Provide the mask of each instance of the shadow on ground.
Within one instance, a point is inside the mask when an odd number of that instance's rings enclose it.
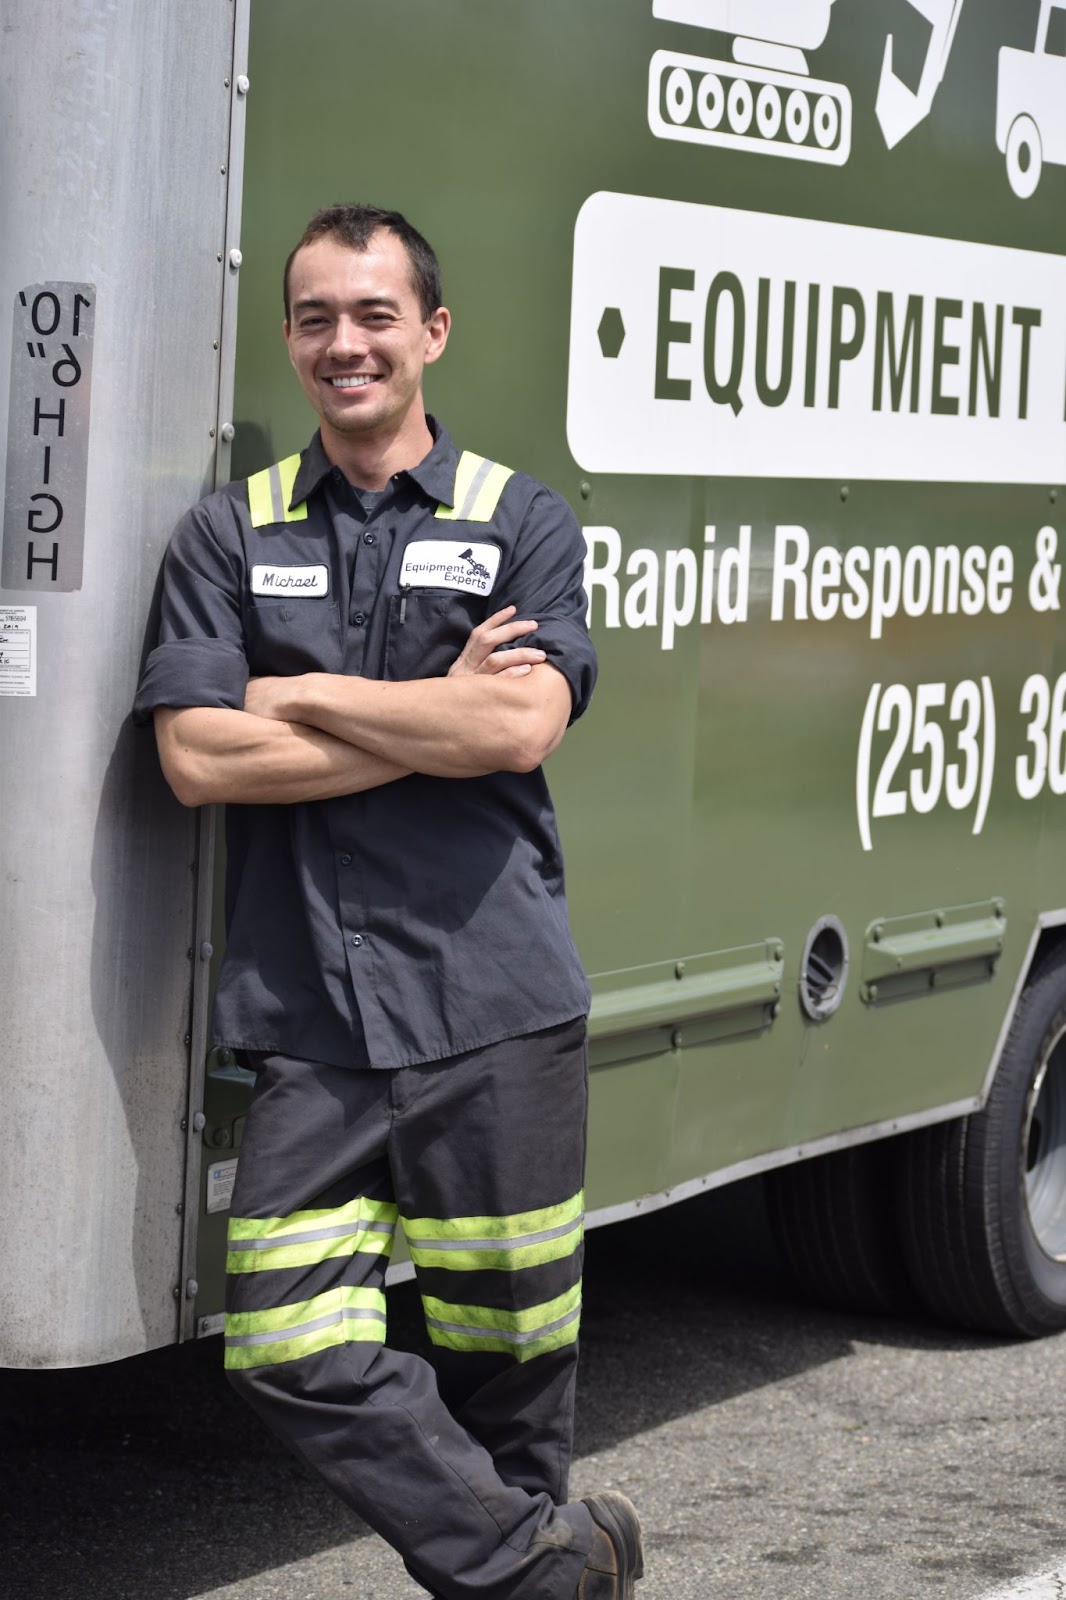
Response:
[[[12,1600],[182,1600],[359,1536],[364,1526],[268,1437],[223,1380],[218,1338],[99,1368],[57,1372],[0,1372],[0,1591]],[[848,1355],[853,1338],[885,1335],[887,1326],[815,1310],[799,1302],[772,1253],[757,1185],[741,1185],[666,1212],[598,1231],[588,1241],[577,1452],[586,1456],[675,1418]],[[390,1291],[391,1342],[410,1349],[424,1349],[417,1296],[407,1283]],[[920,1345],[968,1342],[911,1324],[893,1324],[890,1337]]]

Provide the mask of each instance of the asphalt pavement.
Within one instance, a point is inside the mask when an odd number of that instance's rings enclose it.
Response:
[[[574,1495],[610,1485],[628,1492],[644,1515],[648,1569],[638,1600],[927,1600],[973,1600],[1066,1561],[1066,1334],[1031,1344],[969,1336],[926,1323],[862,1318],[810,1307],[788,1281],[766,1236],[756,1186],[599,1231],[589,1237]],[[224,1383],[218,1339],[99,1368],[55,1373],[0,1371],[0,1597],[11,1600],[416,1600],[422,1595],[389,1549],[270,1439]],[[417,1299],[410,1284],[390,1295],[391,1338],[410,1348],[423,1348]]]

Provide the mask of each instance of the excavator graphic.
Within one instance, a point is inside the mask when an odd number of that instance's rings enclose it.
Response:
[[[876,113],[887,145],[891,149],[928,115],[938,88],[943,78],[964,0],[909,0],[910,5],[932,26],[918,88],[913,90],[898,77],[893,69],[893,35],[887,37],[876,103]]]
[[[850,156],[852,106],[848,89],[844,85],[811,79],[805,55],[825,42],[833,0],[653,0],[653,14],[660,19],[734,34],[731,63],[660,50],[652,59],[649,95],[649,123],[656,136],[840,165]],[[919,83],[913,90],[894,70],[894,36],[886,39],[875,109],[887,146],[894,147],[929,114],[952,48],[963,0],[908,0],[931,28]],[[1045,9],[1066,0],[1042,0]]]
[[[660,19],[735,35],[730,62],[659,49],[652,58],[649,87],[649,126],[657,137],[751,151],[842,166],[850,155],[852,111],[850,93],[844,85],[811,78],[804,52],[817,49],[826,38],[833,0],[653,0],[653,14]]]

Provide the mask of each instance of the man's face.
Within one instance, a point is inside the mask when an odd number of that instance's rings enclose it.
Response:
[[[407,422],[420,423],[423,413],[421,388],[423,366],[439,358],[447,340],[449,313],[441,307],[424,323],[405,246],[391,231],[379,229],[365,251],[353,250],[328,234],[299,250],[291,264],[289,282],[290,319],[284,328],[290,359],[304,390],[320,418],[324,434],[331,430],[349,440],[394,434]]]

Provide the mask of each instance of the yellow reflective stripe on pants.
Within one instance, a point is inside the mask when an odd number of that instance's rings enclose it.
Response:
[[[285,1217],[263,1218],[230,1218],[226,1272],[237,1273],[308,1266],[357,1254],[390,1255],[397,1218],[396,1204],[359,1197],[333,1210],[304,1210]]]
[[[430,1218],[402,1219],[411,1256],[416,1266],[439,1267],[456,1271],[496,1269],[514,1271],[543,1264],[574,1254],[583,1238],[583,1192],[560,1205],[501,1217],[483,1216],[442,1219]]]
[[[248,496],[250,517],[253,528],[279,523],[305,520],[309,514],[306,501],[293,508],[290,504],[301,457],[298,453],[255,474],[248,479]]]
[[[433,1344],[459,1351],[491,1351],[511,1354],[517,1361],[524,1361],[574,1341],[578,1335],[581,1305],[581,1288],[579,1284],[553,1300],[517,1312],[472,1305],[457,1305],[427,1296],[422,1297],[427,1327]]]
[[[341,1286],[302,1302],[256,1311],[226,1314],[224,1367],[231,1370],[268,1366],[290,1361],[350,1342],[384,1342],[386,1320],[385,1299],[381,1290],[354,1286]]]
[[[471,452],[464,451],[459,460],[453,493],[454,503],[451,508],[440,504],[435,513],[435,518],[443,520],[489,522],[496,510],[504,488],[514,471]]]

